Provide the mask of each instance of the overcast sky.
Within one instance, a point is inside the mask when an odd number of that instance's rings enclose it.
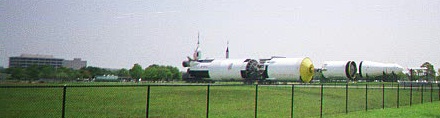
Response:
[[[8,57],[24,54],[36,54],[53,55],[58,58],[70,59],[79,58],[88,61],[88,66],[94,66],[108,68],[130,68],[136,63],[141,64],[144,68],[151,64],[170,65],[183,69],[181,62],[186,60],[186,56],[191,56],[196,47],[197,39],[197,33],[200,32],[200,42],[204,58],[225,58],[226,44],[229,40],[230,58],[269,58],[273,56],[298,57],[310,57],[317,67],[321,67],[323,61],[338,60],[353,60],[358,63],[363,60],[401,64],[404,67],[417,67],[427,61],[433,63],[436,69],[440,67],[440,0],[292,0],[278,1],[256,0],[142,0],[135,1],[125,0],[103,0],[99,1],[85,0],[64,0],[60,1],[46,0],[0,0],[0,36],[1,66],[8,67]]]

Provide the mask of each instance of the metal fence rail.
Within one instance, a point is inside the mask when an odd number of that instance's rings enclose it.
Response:
[[[173,115],[181,115],[191,117],[207,117],[214,116],[221,117],[226,114],[243,114],[244,116],[265,117],[270,116],[269,112],[283,112],[280,114],[291,117],[306,117],[303,112],[307,112],[312,116],[318,116],[323,117],[324,115],[344,113],[355,111],[390,108],[416,104],[421,104],[440,100],[440,90],[438,84],[430,84],[418,86],[402,86],[398,84],[311,84],[279,85],[215,85],[207,84],[205,85],[75,85],[53,86],[0,86],[0,117],[25,117],[30,116],[77,117],[93,115],[104,116],[108,115],[114,111],[119,111],[118,115],[137,117],[142,113],[147,118],[151,116],[158,117],[165,115],[171,115],[166,112],[169,111],[174,112],[185,111],[180,114],[170,114]],[[271,111],[272,108],[280,107],[289,108],[284,111]],[[237,110],[237,112],[222,113],[228,109]],[[319,108],[319,114],[315,111]],[[146,103],[140,106],[139,103]]]

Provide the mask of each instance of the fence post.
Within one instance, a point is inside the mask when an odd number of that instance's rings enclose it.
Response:
[[[431,102],[433,102],[432,98],[433,100],[433,93],[432,95],[433,91],[433,84],[431,82],[430,90],[431,88],[430,98],[431,96],[430,101]]]
[[[382,96],[383,94],[382,103],[382,107],[384,110],[385,106],[385,84],[382,84]]]
[[[348,82],[346,85],[346,107],[345,105],[346,109],[346,114],[348,114]]]
[[[397,87],[397,108],[399,108],[399,101],[400,93],[399,95],[400,84],[398,84]]]
[[[366,108],[365,106],[366,111],[368,111],[368,84],[367,83],[365,89],[366,89],[365,94],[366,102],[365,100],[366,105],[365,103]]]
[[[147,98],[145,99],[147,99],[146,103],[147,101],[146,106],[146,118],[150,117],[149,116],[149,111],[150,97],[150,85],[148,85],[147,88]]]
[[[62,118],[65,118],[65,109],[66,95],[66,90],[67,86],[65,85],[64,84],[63,91],[63,95],[62,108]]]
[[[295,117],[294,116],[294,85],[292,85],[292,90],[291,103],[291,118]]]
[[[421,104],[423,104],[424,99],[423,101],[424,96],[423,98],[424,94],[424,85],[422,83],[421,92]]]
[[[207,88],[207,96],[206,97],[207,101],[205,102],[207,102],[206,111],[206,118],[210,117],[209,116],[209,110],[210,96],[210,86],[208,83]]]
[[[258,104],[258,84],[256,84],[255,95],[255,116],[254,114],[255,118],[257,118]]]
[[[412,106],[412,89],[413,91],[412,86],[412,81],[410,84],[410,106]]]
[[[323,84],[321,84],[321,97],[320,110],[320,118],[322,118],[323,114]]]

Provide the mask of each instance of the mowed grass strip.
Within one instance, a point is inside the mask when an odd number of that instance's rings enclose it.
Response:
[[[439,118],[440,116],[440,102],[436,100],[436,102],[413,105],[414,106],[406,106],[398,108],[394,108],[378,109],[367,111],[363,111],[351,112],[347,114],[339,114],[326,116],[326,117],[331,118],[354,118],[352,117],[361,118],[388,118],[392,117],[399,118]]]
[[[66,117],[145,117],[146,113],[146,106],[147,86],[138,86],[136,87],[68,87],[66,97]],[[61,117],[62,94],[63,88],[0,88],[0,117]],[[151,86],[149,117],[206,117],[206,104],[207,86]],[[255,117],[255,86],[239,86],[211,86],[210,92],[209,113],[209,117],[215,118],[230,117]],[[272,86],[260,85],[258,91],[258,117],[290,117],[292,89],[290,85]],[[320,113],[320,89],[318,85],[297,85],[294,91],[294,117],[319,117]],[[382,108],[382,90],[378,85],[373,85],[369,87],[367,105],[365,96],[365,86],[349,87],[348,112],[365,111],[366,104],[369,111]],[[336,87],[329,85],[325,85],[323,97],[323,115],[328,116],[338,114],[345,114],[345,87]],[[385,88],[385,108],[393,108],[397,107],[397,88]],[[409,99],[410,89],[406,88],[400,88],[400,106],[409,105]],[[421,89],[414,88],[413,91],[413,105],[420,104],[421,96]],[[430,89],[424,89],[424,103],[429,104],[431,94]],[[438,88],[434,88],[433,100],[438,102]]]
[[[27,117],[29,118],[34,117],[62,117],[62,94],[63,88],[0,88],[0,117],[4,118]]]
[[[146,87],[71,87],[67,88],[66,99],[66,117],[145,117],[146,91]]]

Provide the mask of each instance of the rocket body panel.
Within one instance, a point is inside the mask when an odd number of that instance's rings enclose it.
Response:
[[[360,63],[359,72],[361,73],[359,73],[361,77],[371,77],[383,75],[385,65],[382,63],[367,61],[361,61]]]
[[[209,69],[210,75],[212,80],[243,80],[243,78],[241,72],[244,71],[245,71],[247,63],[243,61],[246,59],[241,60],[239,59],[227,59],[225,60],[214,60],[211,64],[210,68]]]
[[[244,80],[246,72],[249,72],[246,70],[250,65],[248,63],[252,61],[246,61],[251,59],[220,59],[218,60],[213,60],[209,62],[200,62],[194,66],[190,67],[189,72],[192,75],[196,77],[212,80],[218,81],[227,80]],[[199,74],[202,73],[204,74]]]
[[[380,76],[384,74],[395,74],[402,73],[404,68],[397,64],[389,64],[376,62],[368,61],[361,61],[359,67],[359,75],[362,77],[373,77]]]
[[[386,71],[386,74],[393,74],[394,73],[395,74],[402,73],[404,69],[403,68],[403,67],[397,64],[391,64],[387,65],[389,66]]]
[[[357,67],[355,62],[353,61],[325,61],[322,68],[322,73],[325,78],[333,79],[334,78],[343,78],[354,79],[357,71]]]
[[[309,82],[312,78],[313,74],[313,64],[312,64],[310,59],[308,58],[274,58],[264,64],[267,68],[266,69],[268,77],[268,80],[285,81],[296,81],[301,79],[305,82]]]
[[[322,68],[323,68],[322,72],[324,77],[327,78],[342,77],[346,77],[345,70],[346,62],[344,61],[333,61],[331,62],[324,62],[324,64]]]
[[[299,80],[300,75],[299,70],[300,70],[300,66],[299,66],[302,60],[302,58],[275,58],[266,63],[267,69],[268,78],[270,78],[273,80],[285,81],[292,80]]]

